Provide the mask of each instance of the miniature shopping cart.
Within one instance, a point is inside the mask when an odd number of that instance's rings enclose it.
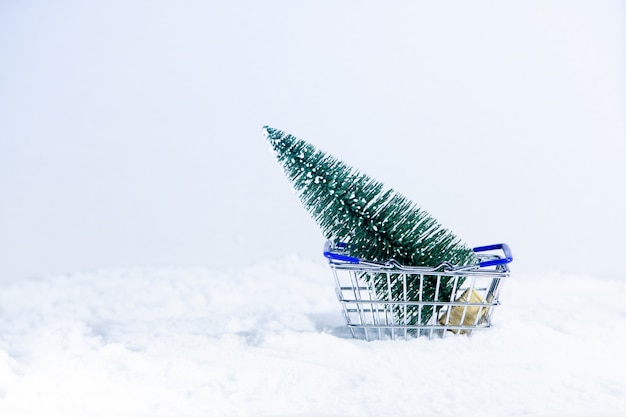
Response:
[[[471,334],[476,330],[490,328],[494,309],[500,304],[499,297],[504,279],[509,277],[508,263],[514,259],[507,244],[498,244],[473,248],[480,262],[474,265],[458,266],[446,263],[433,267],[404,266],[392,260],[385,262],[374,262],[357,258],[349,254],[349,245],[345,243],[334,243],[329,241],[325,244],[324,255],[328,260],[336,282],[336,293],[341,304],[346,323],[353,337],[367,340],[404,339],[423,336],[430,338],[446,336],[452,334]]]

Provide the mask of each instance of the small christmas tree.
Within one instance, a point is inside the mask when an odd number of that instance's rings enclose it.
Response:
[[[404,265],[421,266],[436,266],[444,262],[460,265],[472,264],[476,262],[475,254],[453,234],[440,226],[436,220],[405,197],[330,155],[316,149],[313,145],[281,131],[265,126],[266,135],[285,173],[293,185],[302,203],[322,230],[327,239],[350,243],[351,255],[364,259],[379,261],[394,260]],[[452,280],[443,279],[440,286],[438,299],[434,300],[435,286],[424,285],[422,300],[449,301],[452,290]],[[374,278],[374,286],[381,294],[386,291],[387,280]],[[422,323],[427,323],[433,313],[432,307],[424,307],[421,313]],[[410,306],[410,324],[416,324],[418,315],[416,306]],[[411,299],[416,299],[419,289],[411,286],[409,290]],[[391,294],[398,300],[402,299],[399,289],[397,294]]]

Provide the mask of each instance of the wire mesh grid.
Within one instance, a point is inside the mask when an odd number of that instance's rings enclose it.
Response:
[[[510,275],[506,263],[483,268],[479,266],[456,268],[447,265],[431,268],[403,266],[393,262],[384,264],[365,262],[354,263],[332,258],[330,264],[335,280],[337,297],[342,306],[344,318],[354,337],[367,340],[404,339],[425,336],[429,338],[446,336],[452,334],[470,334],[474,331],[491,327],[494,309],[500,304],[499,298],[503,282]],[[481,259],[499,259],[492,255],[482,255]]]

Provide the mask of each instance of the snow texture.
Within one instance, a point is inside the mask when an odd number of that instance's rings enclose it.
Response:
[[[245,268],[219,272],[205,269],[121,269],[41,277],[0,284],[0,416],[8,416],[286,416],[538,416],[619,416],[626,410],[626,362],[624,358],[626,317],[624,280],[555,274],[513,275],[504,285],[502,304],[494,314],[494,328],[469,336],[452,336],[445,339],[367,342],[351,339],[343,324],[330,270],[323,264],[290,257]]]

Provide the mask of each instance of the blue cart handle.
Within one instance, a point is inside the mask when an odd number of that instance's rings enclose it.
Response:
[[[513,261],[513,256],[511,251],[508,245],[504,243],[489,245],[472,248],[474,252],[482,252],[496,250],[501,250],[505,253],[503,258],[484,261],[479,264],[480,267],[485,267],[503,265],[507,264]]]
[[[345,262],[355,264],[360,264],[360,259],[356,257],[341,254],[331,251],[331,241],[328,241],[325,243],[323,255],[330,260]],[[348,244],[343,242],[336,242],[335,247],[342,249],[347,248]]]
[[[494,259],[480,262],[479,267],[488,267],[508,264],[513,261],[513,255],[508,245],[504,243],[488,245],[473,248],[473,252],[482,252],[496,250],[502,250],[504,253],[504,258]],[[325,244],[323,255],[330,260],[358,264],[361,262],[359,258],[334,252],[332,250],[332,242],[328,240]],[[334,245],[338,248],[344,249],[349,245],[343,242],[339,242]]]

